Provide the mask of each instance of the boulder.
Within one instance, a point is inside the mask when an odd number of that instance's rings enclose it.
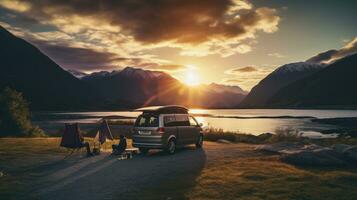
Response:
[[[332,149],[333,149],[337,152],[343,154],[343,152],[347,149],[351,147],[350,145],[342,144],[334,144],[333,146],[332,144]]]
[[[341,155],[335,151],[331,149],[329,149],[323,148],[325,149],[311,150],[307,150],[296,153],[283,155],[281,159],[285,162],[289,163],[290,164],[301,166],[317,166],[321,167],[334,166],[338,166],[345,165],[345,163]]]
[[[352,146],[348,148],[343,151],[343,153],[345,160],[353,162],[357,162],[357,146]]]
[[[318,145],[312,144],[306,144],[298,142],[280,142],[278,143],[268,144],[260,145],[255,148],[257,150],[266,151],[270,152],[277,153],[289,154],[298,153],[302,151],[310,150],[325,149],[325,147],[322,147]],[[326,148],[329,149],[331,148]]]

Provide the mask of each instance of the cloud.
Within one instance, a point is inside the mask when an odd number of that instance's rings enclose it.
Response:
[[[148,69],[164,71],[174,72],[186,70],[187,68],[188,67],[184,65],[174,64],[166,64],[160,65],[156,64],[156,65],[149,66],[147,67]]]
[[[258,69],[254,66],[245,66],[247,67],[242,67],[230,69],[225,72],[227,74],[235,75],[241,73],[246,73],[258,71]]]
[[[260,67],[246,66],[248,67],[234,68],[225,72],[228,76],[221,81],[221,83],[225,84],[234,85],[238,85],[245,90],[249,91],[249,90],[270,73],[277,67],[275,66],[264,66]]]
[[[258,32],[272,33],[278,30],[278,26],[280,19],[276,9],[264,7],[256,8],[246,0],[169,0],[141,1],[123,0],[119,1],[85,0],[54,1],[50,0],[35,1],[19,0],[4,0],[0,2],[2,7],[40,23],[44,26],[55,26],[58,32],[70,35],[82,47],[108,51],[126,57],[136,55],[141,51],[163,47],[181,48],[181,55],[192,56],[205,56],[211,54],[216,54],[226,57],[238,53],[246,53],[252,50],[249,40],[254,40]],[[18,18],[15,23],[27,25],[29,31],[31,22],[25,22]]]
[[[329,50],[325,52],[323,52],[306,60],[306,62],[317,63],[330,63],[336,61],[336,60],[352,54],[357,53],[357,37],[356,37],[350,41],[342,48],[338,50]]]
[[[286,56],[279,53],[269,53],[268,56],[279,58],[283,58],[286,57]]]

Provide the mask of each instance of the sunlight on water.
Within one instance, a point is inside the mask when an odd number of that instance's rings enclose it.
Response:
[[[259,134],[268,132],[273,133],[279,128],[290,128],[302,131],[307,134],[317,134],[323,130],[337,128],[330,125],[325,125],[311,122],[310,118],[296,118],[299,117],[327,118],[353,117],[357,117],[357,110],[304,110],[282,109],[211,109],[191,109],[190,113],[195,116],[199,123],[203,124],[205,128],[212,127],[230,131],[238,131],[242,133]],[[95,123],[104,117],[111,117],[119,119],[135,119],[141,112],[121,111],[113,111],[111,112],[67,112],[45,113],[35,113],[33,119],[34,122],[38,124],[58,124],[78,122],[79,123]]]

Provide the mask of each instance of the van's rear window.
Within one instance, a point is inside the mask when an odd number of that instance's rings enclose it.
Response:
[[[159,119],[157,115],[149,114],[143,114],[139,116],[136,121],[135,126],[140,127],[158,127],[159,125]]]

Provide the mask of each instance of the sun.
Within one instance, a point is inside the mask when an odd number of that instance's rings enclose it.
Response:
[[[200,79],[199,74],[196,67],[192,65],[187,65],[187,70],[185,75],[185,79],[184,81],[186,85],[191,86],[196,86],[200,84]]]

